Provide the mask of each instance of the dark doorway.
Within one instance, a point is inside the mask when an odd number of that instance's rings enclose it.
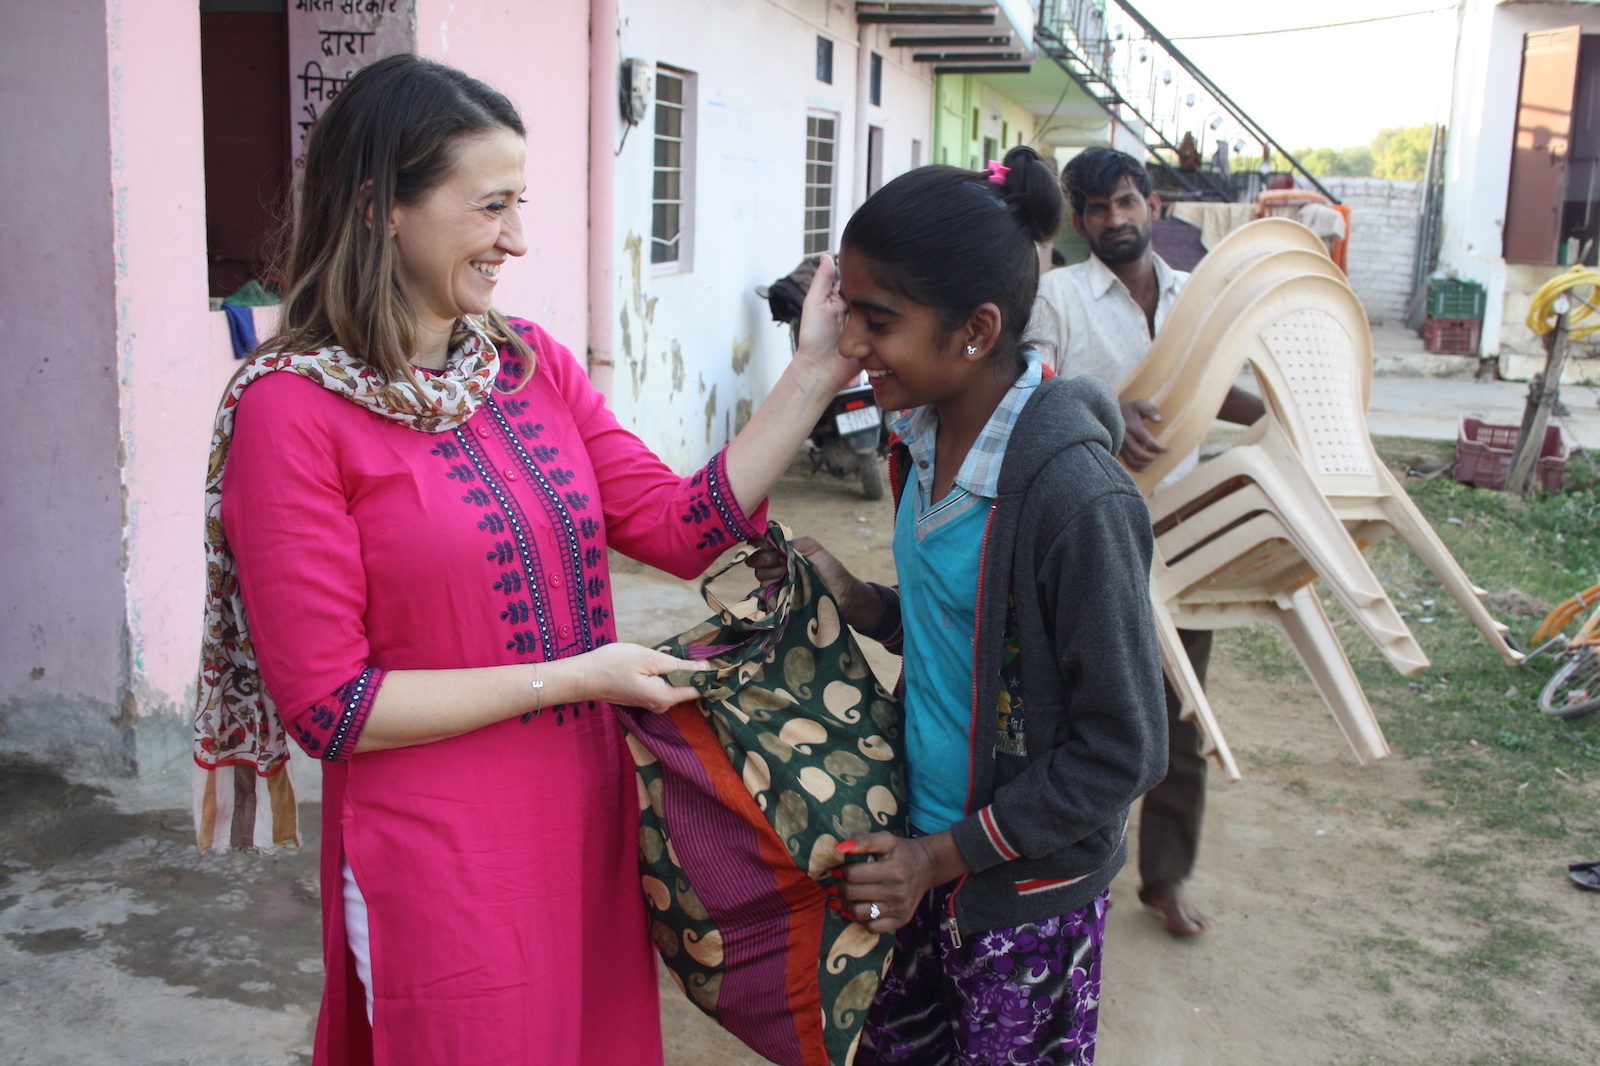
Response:
[[[1561,243],[1557,248],[1557,263],[1570,265],[1582,262],[1592,266],[1600,255],[1600,179],[1600,36],[1582,35],[1571,123],[1571,137],[1565,180],[1565,193],[1560,230]]]
[[[868,126],[867,176],[867,195],[869,196],[876,192],[883,184],[883,146],[884,132],[882,128],[874,126]]]
[[[200,10],[205,183],[210,296],[227,296],[252,279],[272,288],[273,239],[288,211],[288,192],[291,173],[288,70],[288,30],[285,0],[202,0]]]

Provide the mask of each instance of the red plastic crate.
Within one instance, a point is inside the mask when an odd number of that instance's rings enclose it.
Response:
[[[1504,489],[1521,428],[1517,425],[1487,422],[1474,417],[1460,416],[1459,421],[1454,475],[1457,481],[1492,490]],[[1559,491],[1565,465],[1570,453],[1570,440],[1560,425],[1549,425],[1546,430],[1534,475],[1550,493]]]
[[[1425,319],[1423,336],[1426,350],[1432,353],[1474,355],[1478,354],[1481,336],[1482,320],[1477,318],[1436,318],[1428,315]]]

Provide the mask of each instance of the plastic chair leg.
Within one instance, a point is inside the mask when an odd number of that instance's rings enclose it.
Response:
[[[1481,601],[1484,591],[1472,583],[1429,523],[1416,509],[1392,474],[1385,469],[1381,474],[1391,491],[1379,504],[1390,524],[1412,550],[1436,576],[1492,649],[1512,666],[1523,662],[1524,654],[1510,647],[1505,638],[1509,628],[1493,618]]]
[[[1352,666],[1314,592],[1308,586],[1292,594],[1289,609],[1277,611],[1275,622],[1293,647],[1303,666],[1334,716],[1357,758],[1363,765],[1388,756],[1390,749]]]
[[[1202,686],[1194,671],[1169,612],[1160,597],[1153,577],[1151,585],[1153,608],[1163,671],[1182,703],[1181,717],[1186,720],[1196,720],[1200,730],[1202,743],[1201,754],[1213,757],[1228,782],[1240,780],[1241,775],[1230,749],[1217,723]]]

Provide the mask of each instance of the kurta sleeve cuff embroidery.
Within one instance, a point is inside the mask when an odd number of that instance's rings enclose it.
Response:
[[[728,449],[724,446],[704,468],[706,490],[724,526],[739,540],[749,540],[765,536],[767,504],[764,500],[757,509],[758,523],[745,515],[733,493],[729,484],[726,467]]]
[[[334,692],[330,701],[311,705],[300,715],[285,721],[286,728],[308,754],[323,761],[341,763],[348,762],[353,754],[385,674],[383,670],[369,667]]]

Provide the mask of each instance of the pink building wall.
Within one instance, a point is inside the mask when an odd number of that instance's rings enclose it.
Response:
[[[17,758],[93,773],[129,773],[185,754],[203,606],[202,490],[214,405],[235,367],[221,314],[208,311],[199,20],[197,0],[53,0],[0,5],[0,223],[0,364],[18,389],[0,426],[0,619],[0,759]],[[499,301],[504,310],[539,320],[582,356],[586,337],[588,5],[584,4],[417,0],[418,50],[488,80],[519,104],[530,128],[527,258],[506,272]],[[257,327],[267,333],[275,310],[260,309]]]
[[[528,134],[527,201],[522,213],[529,250],[525,258],[504,268],[496,295],[497,306],[506,313],[536,320],[583,360],[587,341],[587,317],[589,4],[575,0],[416,0],[417,52],[460,68],[504,93],[521,112]]]
[[[108,45],[117,348],[124,469],[128,704],[143,720],[139,733],[141,762],[162,761],[183,749],[182,725],[187,719],[198,658],[205,573],[200,561],[202,492],[216,395],[208,369],[211,360],[207,281],[198,5],[191,0],[108,0]]]
[[[0,428],[0,736],[0,756],[66,757],[78,732],[93,735],[102,769],[125,766],[124,734],[109,725],[121,699],[123,614],[118,399],[105,0],[58,0],[49,4],[0,4],[0,145],[0,313],[0,368],[15,389]]]

